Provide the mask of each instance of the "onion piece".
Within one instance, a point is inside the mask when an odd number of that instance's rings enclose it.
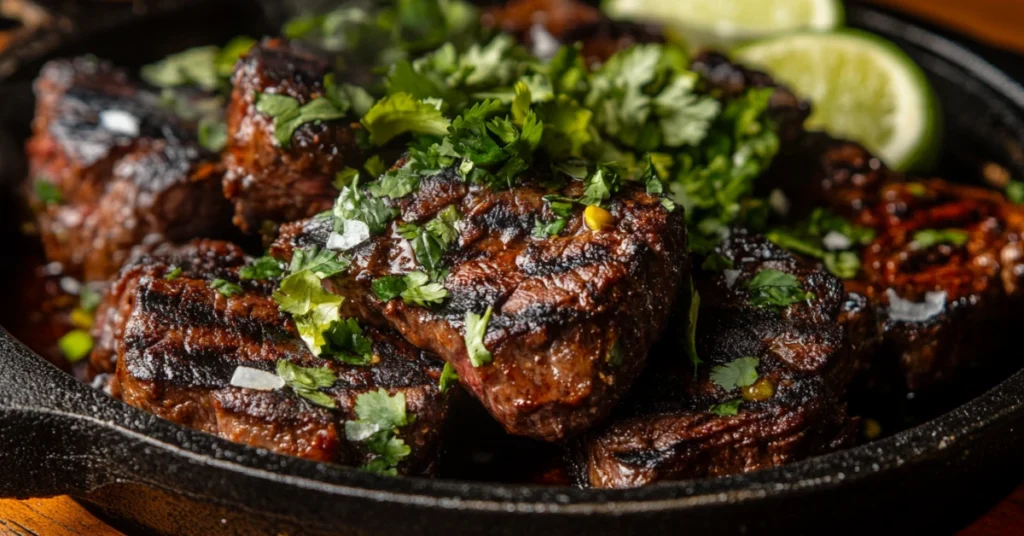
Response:
[[[848,249],[852,246],[852,242],[849,237],[836,231],[831,231],[822,238],[822,243],[828,250],[833,251],[844,250]]]
[[[140,132],[140,119],[124,110],[113,109],[101,111],[99,115],[100,123],[102,127],[112,132],[123,135],[133,137],[137,137]]]
[[[726,284],[727,288],[731,289],[734,285],[740,274],[740,270],[730,269],[723,270],[723,275],[725,276]]]
[[[258,369],[242,366],[238,366],[235,371],[229,384],[235,387],[265,391],[271,391],[284,387],[285,383],[277,374]]]
[[[925,321],[943,312],[945,308],[947,293],[944,291],[926,292],[925,301],[920,303],[906,300],[898,296],[894,290],[890,288],[886,292],[889,302],[889,315],[893,320],[909,322],[920,322]]]

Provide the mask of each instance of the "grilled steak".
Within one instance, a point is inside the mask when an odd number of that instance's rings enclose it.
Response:
[[[686,266],[683,210],[667,211],[658,198],[629,183],[608,205],[615,223],[613,229],[594,233],[583,224],[582,209],[576,209],[559,236],[538,239],[531,234],[538,220],[551,221],[555,216],[542,196],[553,193],[577,197],[583,193],[580,181],[554,191],[537,179],[524,179],[520,185],[503,192],[465,183],[453,169],[423,180],[418,191],[394,202],[400,215],[383,234],[353,250],[353,264],[346,276],[332,280],[335,293],[346,296],[347,315],[358,317],[376,325],[393,327],[414,345],[437,354],[454,366],[464,385],[510,433],[555,441],[581,432],[606,415],[643,367],[648,351],[663,330]],[[452,204],[463,217],[457,228],[458,238],[442,259],[449,272],[443,282],[450,296],[435,310],[407,304],[402,300],[380,301],[370,289],[373,279],[422,269],[411,255],[410,243],[395,230],[403,223],[424,223]],[[286,226],[271,252],[286,259],[294,247],[324,246],[331,224],[313,220]],[[466,312],[481,314],[490,306],[493,310],[484,342],[494,361],[474,368],[464,342]]]
[[[397,469],[404,474],[429,471],[436,455],[439,432],[448,403],[437,387],[442,365],[395,335],[371,328],[364,333],[371,339],[375,362],[369,366],[355,366],[313,356],[298,336],[291,320],[269,295],[277,282],[238,280],[237,267],[246,260],[236,248],[223,242],[199,241],[172,252],[167,256],[151,255],[138,259],[125,269],[97,320],[116,338],[116,389],[125,402],[174,422],[240,442],[295,456],[350,465],[364,464],[374,458],[365,441],[346,440],[344,422],[357,419],[354,409],[358,395],[383,388],[390,394],[403,393],[411,420],[398,434],[413,450]],[[239,365],[272,372],[279,359],[305,367],[328,367],[338,376],[333,386],[322,390],[338,407],[334,411],[308,402],[290,388],[262,391],[231,386],[231,377]],[[211,281],[220,278],[243,287],[241,293],[228,297],[211,287]]]
[[[782,162],[773,176],[786,177],[803,196],[797,205],[826,205],[834,212],[876,231],[876,238],[861,251],[862,268],[856,278],[844,282],[851,296],[861,295],[869,307],[854,304],[844,319],[851,329],[862,331],[861,340],[880,340],[877,350],[870,344],[860,353],[862,368],[873,370],[865,379],[874,384],[892,384],[894,379],[878,375],[901,369],[903,378],[895,380],[913,392],[946,383],[965,367],[989,355],[1005,341],[1010,321],[1021,311],[1024,270],[1024,208],[1010,203],[1000,194],[984,188],[954,184],[938,179],[919,180],[890,170],[859,145],[816,135],[806,142],[807,152]],[[868,326],[874,324],[875,336],[869,335]],[[790,164],[798,157],[803,163]]]
[[[137,87],[123,72],[107,64],[88,59],[54,61],[46,65],[36,83],[37,106],[34,133],[27,146],[30,164],[29,196],[36,211],[47,257],[62,264],[69,275],[97,281],[113,276],[136,245],[186,241],[197,236],[221,236],[230,228],[229,209],[221,194],[221,169],[218,156],[203,149],[196,140],[196,126],[161,108],[158,96]]]
[[[362,156],[356,143],[355,132],[360,126],[347,120],[307,122],[296,130],[288,146],[283,148],[274,136],[274,119],[256,110],[257,94],[264,93],[289,96],[304,104],[324,94],[323,78],[331,71],[331,57],[298,44],[278,39],[266,39],[251,49],[238,64],[233,79],[233,90],[227,114],[228,139],[224,193],[235,205],[234,223],[246,232],[259,231],[264,221],[279,223],[301,219],[330,208],[338,193],[332,184],[336,173],[348,166],[361,167]]]
[[[841,327],[836,323],[844,296],[840,282],[833,276],[797,259],[759,236],[736,230],[715,252],[733,261],[734,268],[716,272],[694,270],[694,286],[699,295],[696,348],[702,363],[695,374],[691,363],[680,350],[668,350],[655,358],[609,424],[586,434],[572,446],[575,478],[583,485],[615,488],[636,487],[659,481],[726,475],[783,464],[848,443],[852,438],[851,422],[846,416],[843,395],[853,367]],[[779,310],[752,305],[747,283],[762,270],[774,270],[794,275],[815,298]],[[744,357],[758,358],[758,380],[750,388],[726,390],[712,378],[714,369]],[[734,416],[720,404],[740,403]]]

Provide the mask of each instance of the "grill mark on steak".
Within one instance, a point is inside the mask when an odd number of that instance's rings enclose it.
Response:
[[[710,477],[750,471],[794,461],[851,442],[853,421],[847,420],[843,396],[854,365],[842,329],[837,323],[844,295],[840,282],[829,274],[797,259],[759,236],[735,229],[716,252],[732,260],[738,273],[731,285],[723,272],[694,271],[694,284],[701,298],[696,345],[703,363],[696,374],[680,347],[657,350],[650,365],[606,426],[590,431],[569,447],[573,474],[579,484],[596,487],[636,487],[659,481]],[[713,406],[741,397],[738,391],[727,392],[710,380],[710,369],[741,357],[757,357],[759,377],[768,379],[775,387],[774,396],[766,401],[744,401],[736,416],[718,416],[709,411]],[[795,304],[782,311],[751,306],[745,282],[766,268],[793,274],[817,297],[812,302]]]
[[[26,143],[30,166],[29,197],[37,215],[47,258],[62,264],[67,274],[91,281],[104,280],[115,274],[135,246],[151,246],[166,240],[181,242],[197,236],[223,236],[230,227],[228,206],[221,195],[221,169],[218,156],[201,148],[196,140],[196,124],[181,119],[161,107],[158,95],[139,88],[125,73],[104,62],[80,58],[47,63],[36,82],[37,111],[32,138]],[[44,204],[35,194],[35,186],[41,181],[52,183],[61,194],[61,203]]]
[[[356,143],[356,132],[360,126],[347,120],[308,122],[297,129],[288,148],[281,148],[274,137],[273,119],[256,111],[255,103],[258,92],[291,96],[303,104],[324,94],[323,77],[332,71],[331,56],[297,43],[267,38],[252,48],[238,63],[233,78],[233,89],[227,113],[228,143],[225,159],[227,170],[224,183],[224,193],[235,205],[235,225],[247,232],[259,231],[265,221],[280,223],[308,217],[331,208],[338,192],[333,185],[334,174],[347,167],[361,168],[363,157]]]
[[[344,313],[381,326],[390,326],[416,346],[435,353],[454,365],[464,385],[510,433],[554,441],[579,433],[607,414],[640,372],[649,350],[665,325],[682,275],[687,268],[683,211],[667,212],[657,197],[648,195],[637,185],[627,184],[609,208],[617,224],[615,230],[594,233],[582,224],[582,210],[577,209],[559,237],[539,239],[530,234],[538,218],[552,218],[542,198],[546,194],[581,195],[581,184],[574,182],[560,190],[545,187],[541,181],[526,177],[519,186],[501,192],[474,185],[454,185],[449,172],[424,181],[419,191],[393,203],[402,215],[381,235],[350,252],[354,262],[348,274],[328,282],[334,292],[345,296]],[[462,215],[458,241],[446,255],[449,271],[444,283],[450,297],[435,310],[409,305],[398,299],[382,304],[369,289],[374,278],[417,270],[408,243],[394,231],[403,222],[428,220],[453,200]],[[490,305],[494,310],[484,343],[494,356],[493,363],[475,368],[470,364],[463,340],[467,310],[480,314]],[[312,243],[323,246],[330,222],[312,220],[284,226],[271,254],[288,259],[293,248]],[[606,357],[616,341],[623,351],[622,363],[614,366]]]
[[[312,355],[298,336],[294,325],[270,297],[276,282],[238,280],[237,271],[247,260],[236,247],[223,242],[202,241],[139,258],[126,268],[106,298],[97,318],[113,336],[117,353],[115,389],[127,403],[183,425],[284,454],[349,465],[363,464],[373,458],[364,443],[345,440],[343,422],[357,418],[354,412],[357,395],[383,388],[391,394],[404,393],[412,422],[398,433],[413,450],[398,468],[403,475],[430,472],[438,449],[439,431],[447,413],[447,397],[437,389],[442,363],[386,331],[367,327],[364,334],[371,339],[375,360],[371,366],[352,366]],[[323,390],[339,407],[331,412],[299,398],[290,388],[267,392],[232,387],[229,382],[238,365],[272,372],[280,358],[302,366],[327,366],[338,375],[334,386]],[[228,298],[209,286],[214,274],[243,287],[243,293]],[[175,267],[181,267],[181,275],[169,280],[165,277]]]

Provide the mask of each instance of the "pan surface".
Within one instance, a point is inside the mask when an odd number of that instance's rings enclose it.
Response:
[[[592,490],[375,476],[358,470],[276,455],[174,425],[104,396],[42,360],[4,331],[0,336],[0,498],[70,494],[126,522],[166,534],[366,534],[399,531],[403,534],[471,533],[620,534],[694,531],[716,534],[771,531],[840,532],[948,529],[976,516],[1024,476],[1019,446],[1024,439],[1024,372],[1006,373],[1002,381],[965,404],[923,424],[869,444],[769,470],[717,479],[661,484],[633,490]],[[985,163],[998,162],[1016,176],[1024,175],[1024,88],[967,48],[918,25],[871,8],[850,7],[849,23],[885,36],[903,47],[928,73],[944,106],[946,137],[940,174],[956,180],[977,180]],[[235,33],[259,31],[259,20],[238,16],[239,5],[213,1],[202,8],[203,19],[178,15],[149,27],[135,24],[55,50],[54,55],[92,52],[129,66],[153,60],[176,48],[224,40]],[[27,56],[9,81],[0,88],[0,174],[5,188],[0,199],[0,235],[8,239],[8,265],[17,263],[26,242],[18,240],[12,186],[21,177],[20,144],[27,131],[32,109],[27,87],[39,64]],[[1011,348],[998,358],[1007,370],[1018,371],[1023,356]],[[125,47],[126,43],[144,38],[145,46]]]

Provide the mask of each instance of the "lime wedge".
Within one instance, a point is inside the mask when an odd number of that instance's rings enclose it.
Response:
[[[604,0],[604,11],[613,17],[648,21],[664,24],[678,31],[693,48],[728,47],[740,43],[799,30],[827,31],[842,26],[844,18],[844,12],[841,0]]]
[[[835,136],[861,142],[896,170],[919,170],[929,165],[937,154],[941,133],[940,117],[934,93],[921,69],[904,53],[892,43],[876,36],[855,30],[843,30],[833,33],[802,33],[772,38],[744,46],[734,51],[735,59],[747,65],[767,71],[798,94],[813,101],[813,113],[807,124],[808,129],[823,130]]]

